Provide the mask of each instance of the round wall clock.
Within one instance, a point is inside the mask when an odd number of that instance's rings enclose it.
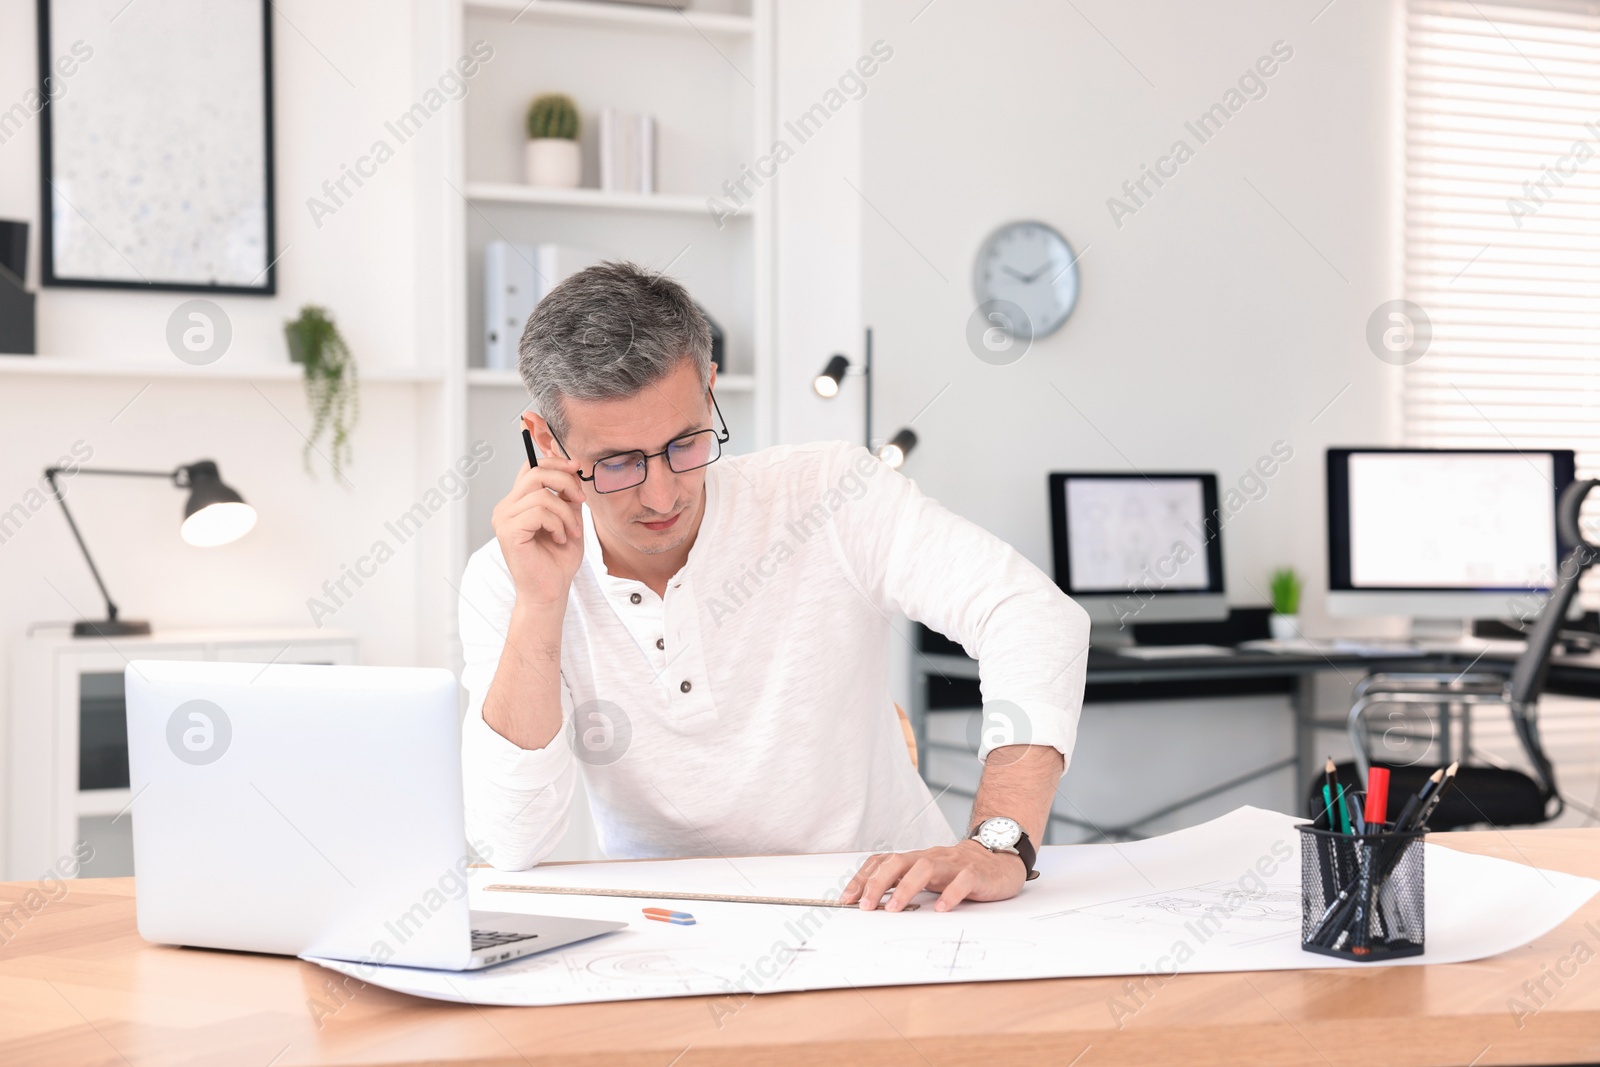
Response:
[[[1079,278],[1076,256],[1068,241],[1050,225],[1035,221],[1021,221],[1005,224],[989,235],[978,249],[974,265],[974,292],[979,302],[1005,301],[1018,306],[1029,321],[1006,326],[1007,332],[1017,336],[1042,337],[1057,331],[1072,313],[1079,295]]]

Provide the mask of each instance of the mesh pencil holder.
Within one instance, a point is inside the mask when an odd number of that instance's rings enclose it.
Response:
[[[1306,951],[1364,963],[1423,954],[1424,948],[1424,831],[1341,834],[1303,824],[1297,827],[1301,834],[1302,948]]]

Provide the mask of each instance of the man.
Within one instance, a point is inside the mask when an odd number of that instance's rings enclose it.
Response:
[[[563,835],[580,765],[605,854],[617,858],[885,850],[866,861],[842,893],[846,902],[898,911],[924,888],[941,894],[934,907],[1010,898],[1024,885],[1073,741],[1083,693],[1087,615],[1008,545],[942,508],[860,446],[813,442],[724,457],[708,326],[681,285],[628,264],[608,263],[574,274],[542,299],[520,339],[520,372],[540,413],[523,416],[540,453],[493,512],[495,539],[473,555],[463,580],[460,617],[470,709],[463,731],[470,835],[492,844],[496,866],[522,870],[546,856]],[[889,692],[887,665],[896,611],[959,640],[978,660],[986,707],[1005,709],[1000,737],[984,737],[985,766],[970,823],[982,835],[957,842],[913,764]],[[973,427],[969,455],[992,446]]]

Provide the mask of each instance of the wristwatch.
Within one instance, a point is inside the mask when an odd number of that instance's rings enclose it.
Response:
[[[1039,877],[1035,869],[1036,851],[1026,833],[1017,821],[1006,817],[991,817],[979,824],[968,836],[992,852],[1016,854],[1024,862],[1027,881]]]

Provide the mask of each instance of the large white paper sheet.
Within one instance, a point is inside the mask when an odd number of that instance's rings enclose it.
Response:
[[[484,892],[489,883],[511,883],[816,898],[837,897],[865,854],[691,860],[550,867],[515,873],[475,870],[471,900],[473,908],[624,920],[629,929],[482,971],[455,973],[315,959],[317,963],[376,985],[429,998],[491,1005],[547,1005],[660,997],[1074,976],[1383,966],[1457,962],[1485,958],[1526,944],[1557,926],[1600,890],[1600,881],[1426,845],[1426,953],[1386,963],[1355,963],[1308,953],[1300,949],[1299,818],[1244,806],[1217,820],[1160,837],[1132,843],[1045,847],[1038,858],[1041,876],[1010,901],[964,904],[947,913],[932,911],[933,894],[921,894],[919,911],[894,913],[835,908]],[[678,926],[644,919],[642,908],[654,906],[692,913],[695,925]]]

